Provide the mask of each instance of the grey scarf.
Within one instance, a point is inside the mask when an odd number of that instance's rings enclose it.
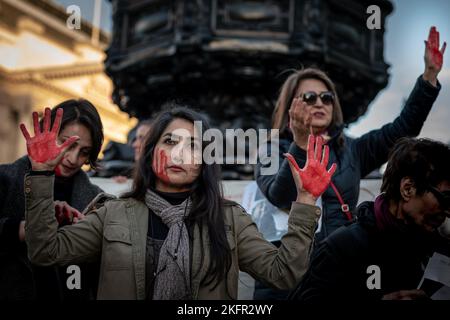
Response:
[[[172,205],[150,189],[146,191],[145,201],[146,205],[158,216],[162,219],[163,223],[169,227],[168,235],[161,248],[158,261],[155,280],[153,300],[170,300],[191,299],[190,272],[190,243],[187,228],[184,222],[184,218],[189,214],[191,206],[191,202],[189,198],[179,205]]]

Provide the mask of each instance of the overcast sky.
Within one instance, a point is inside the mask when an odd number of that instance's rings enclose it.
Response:
[[[378,94],[377,98],[372,102],[366,115],[355,124],[351,125],[347,133],[353,136],[359,136],[371,130],[375,129],[392,120],[400,113],[403,101],[407,98],[418,76],[423,72],[424,66],[423,58],[424,50],[424,40],[427,38],[430,26],[435,25],[440,33],[441,42],[445,40],[450,43],[450,0],[394,0],[394,12],[387,18],[385,38],[385,59],[391,66],[389,70],[390,77],[388,86]],[[420,136],[436,139],[445,142],[450,142],[450,47],[444,55],[444,67],[439,77],[442,87],[441,92],[428,118]],[[57,2],[66,7],[72,4],[76,4],[80,6],[83,18],[92,22],[94,0],[58,0]],[[109,1],[102,0],[102,13],[101,28],[107,31],[111,31],[111,6]]]

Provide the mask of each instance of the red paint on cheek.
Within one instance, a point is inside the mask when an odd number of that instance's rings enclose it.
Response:
[[[54,171],[56,176],[62,177],[63,175],[61,169],[61,167],[60,166],[63,161],[65,157],[63,157],[55,168]]]
[[[156,149],[154,155],[153,163],[152,167],[154,171],[156,176],[162,181],[167,183],[171,182],[168,176],[166,171],[166,167],[168,159],[166,154],[164,150],[160,150]]]
[[[60,177],[61,175],[62,177],[61,169],[60,171],[59,165],[55,167],[55,175]]]

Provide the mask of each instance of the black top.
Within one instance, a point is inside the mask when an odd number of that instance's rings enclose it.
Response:
[[[73,181],[73,177],[68,178],[56,177],[55,176],[54,187],[54,200],[64,201],[68,203],[71,203],[72,197]]]

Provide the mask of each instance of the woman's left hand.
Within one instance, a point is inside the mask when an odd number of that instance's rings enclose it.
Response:
[[[327,145],[323,146],[323,138],[320,136],[316,136],[311,135],[308,137],[307,160],[304,168],[300,169],[293,156],[288,153],[284,154],[288,160],[289,165],[295,181],[297,189],[297,201],[309,204],[314,204],[319,196],[326,190],[337,167],[335,162],[328,171],[327,169],[329,154],[329,149]]]
[[[441,49],[439,49],[440,44],[439,33],[433,25],[430,30],[428,38],[428,41],[425,41],[425,53],[424,57],[425,63],[425,70],[423,76],[424,80],[428,81],[435,86],[437,85],[437,77],[442,68],[443,64],[443,57],[446,47],[446,42],[444,42]]]

